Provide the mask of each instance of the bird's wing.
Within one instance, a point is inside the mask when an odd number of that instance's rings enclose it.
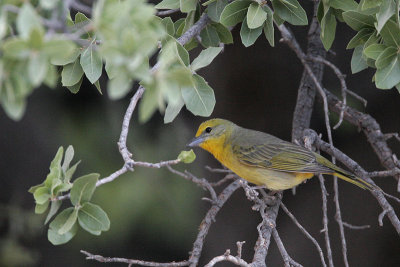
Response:
[[[257,138],[257,144],[253,144],[248,140],[245,142],[233,144],[232,147],[233,152],[242,163],[251,166],[287,172],[322,173],[332,172],[332,169],[319,163],[316,158],[321,156],[296,145],[271,136],[267,136],[268,138]]]

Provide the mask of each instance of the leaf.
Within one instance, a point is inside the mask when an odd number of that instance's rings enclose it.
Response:
[[[69,166],[74,156],[74,151],[73,146],[69,145],[66,150],[65,153],[64,160],[62,166],[63,171],[66,172],[69,168]]]
[[[45,42],[43,46],[43,52],[47,54],[50,59],[50,61],[53,65],[62,66],[72,63],[76,60],[81,53],[81,50],[72,42],[68,40],[58,39],[52,39]]]
[[[344,20],[353,30],[358,31],[365,27],[374,27],[374,19],[372,16],[363,14],[359,12],[355,11],[345,11],[347,12],[343,12],[343,18]]]
[[[211,63],[218,54],[222,51],[222,47],[211,47],[204,50],[202,50],[198,57],[196,57],[193,61],[191,65],[191,69],[194,71],[198,71],[197,70],[207,66]]]
[[[182,61],[181,64],[182,62],[184,66],[189,66],[190,62],[189,54],[187,50],[178,42],[176,42],[176,50],[177,54]]]
[[[347,49],[351,49],[364,44],[370,37],[374,32],[374,30],[370,28],[363,28],[350,40],[346,48]]]
[[[247,14],[247,24],[250,29],[255,29],[263,25],[266,20],[267,16],[267,14],[259,4],[255,3],[251,3],[248,9]]]
[[[364,49],[363,53],[369,58],[376,60],[381,53],[387,48],[387,46],[383,44],[373,44]]]
[[[393,60],[393,58],[397,56],[397,49],[393,47],[387,47],[378,57],[375,64],[377,69],[381,69],[389,65]]]
[[[20,35],[23,39],[28,39],[31,31],[33,28],[37,28],[42,31],[43,31],[41,21],[38,15],[35,10],[29,2],[25,2],[19,11],[16,22],[17,29]]]
[[[63,86],[72,86],[78,83],[81,79],[84,73],[84,72],[79,62],[79,58],[77,58],[74,62],[64,66],[61,75],[61,81]]]
[[[217,31],[216,32],[215,28],[210,25],[208,25],[200,32],[201,44],[205,47],[214,47],[218,46],[220,42]]]
[[[215,99],[214,92],[212,89],[201,76],[196,74],[192,77],[194,78],[194,82],[193,86],[189,87],[182,87],[182,96],[186,106],[188,110],[192,112],[194,115],[205,116],[210,116],[214,108],[215,104]]]
[[[78,93],[81,87],[83,80],[83,76],[79,81],[79,82],[71,86],[67,86],[68,90],[72,93],[74,94]]]
[[[58,245],[67,243],[70,240],[74,237],[78,229],[78,227],[76,223],[74,223],[69,231],[62,235],[61,236],[58,232],[64,225],[70,216],[75,210],[73,207],[71,207],[64,210],[58,215],[56,217],[49,225],[48,236],[49,241],[54,245]]]
[[[273,22],[274,24],[273,18],[273,14],[272,10],[267,6],[269,5],[264,5],[263,10],[267,13],[267,17],[266,22],[263,29],[265,34],[266,38],[271,46],[274,47],[274,27]]]
[[[101,207],[97,205],[87,202],[82,207],[79,211],[78,216],[78,220],[81,227],[90,233],[95,232],[101,231],[105,231],[109,230],[110,226],[110,221],[107,215]]]
[[[228,4],[228,0],[218,0],[208,5],[206,12],[212,21],[216,22],[220,22],[221,13],[227,5]]]
[[[329,0],[329,6],[334,7],[332,8],[343,10],[343,11],[356,10],[358,5],[355,1],[351,0]]]
[[[165,111],[164,118],[164,123],[169,123],[173,121],[179,113],[182,108],[184,105],[184,101],[180,98],[180,99],[177,103],[171,104],[173,103],[168,103],[168,105]]]
[[[179,9],[180,7],[180,0],[164,0],[155,6],[156,9]]]
[[[56,5],[57,3],[58,5],[59,0],[40,0],[40,2],[39,2],[41,7],[45,9],[49,10],[53,9]]]
[[[395,21],[391,20],[388,20],[385,25],[382,29],[380,33],[382,37],[385,44],[389,46],[395,46],[400,47],[400,30],[399,26]]]
[[[92,84],[96,82],[100,77],[102,72],[102,60],[100,54],[95,50],[94,49],[94,44],[95,38],[92,43],[81,53],[80,62],[80,63],[85,74],[88,79]]]
[[[361,71],[367,68],[368,66],[362,56],[363,46],[359,46],[354,49],[351,61],[351,69],[353,74]]]
[[[395,4],[393,0],[384,0],[382,4],[381,3],[379,11],[376,15],[377,21],[376,28],[378,32],[379,33],[382,29],[388,20],[395,14],[396,8]]]
[[[80,177],[75,180],[71,189],[70,199],[72,204],[75,206],[77,205],[81,205],[86,202],[90,201],[91,198],[95,190],[96,186],[96,182],[98,181],[99,175],[100,174],[92,173],[87,175],[83,176]]]
[[[245,18],[247,13],[247,10],[251,2],[252,1],[244,0],[236,0],[227,5],[222,12],[220,18],[220,23],[227,27],[234,26]]]
[[[65,172],[64,181],[62,182],[66,183],[69,183],[72,177],[75,172],[78,165],[79,165],[80,161],[79,161],[76,163],[70,168]]]
[[[325,49],[328,50],[331,48],[333,42],[335,37],[336,27],[337,24],[336,19],[333,13],[331,8],[330,7],[323,17],[321,21],[321,28],[320,37]]]
[[[157,88],[147,87],[146,86],[146,90],[143,96],[142,100],[139,104],[139,121],[142,123],[148,121],[157,109],[159,105],[159,91]]]
[[[27,58],[30,54],[30,50],[27,43],[24,40],[15,38],[10,38],[10,39],[4,42],[2,48],[2,53],[3,51],[5,57],[15,59],[23,59]]]
[[[254,29],[249,29],[246,21],[243,21],[240,32],[241,39],[244,46],[247,47],[253,45],[258,38],[262,32],[262,27],[261,27]]]
[[[50,220],[57,212],[61,206],[62,202],[61,200],[55,200],[57,201],[52,201],[51,203],[50,210],[45,220],[44,224],[47,224]]]
[[[98,92],[102,95],[103,94],[101,88],[101,86],[99,80],[97,80],[94,84]]]
[[[50,201],[48,200],[42,204],[36,204],[35,207],[35,214],[43,214],[47,209],[49,205]]]
[[[294,25],[307,25],[308,21],[306,13],[297,0],[271,0],[274,10],[280,18]]]
[[[190,151],[181,151],[177,159],[178,159],[182,162],[188,164],[193,162],[196,158],[196,156],[192,148]]]
[[[163,18],[161,21],[164,26],[167,33],[172,36],[176,33],[175,32],[174,24],[171,18],[170,17],[166,17],[167,18]]]
[[[385,68],[379,69],[377,70],[375,76],[375,83],[377,88],[382,89],[390,89],[395,86],[400,82],[400,65],[399,58],[400,57],[396,56],[392,58],[392,60],[389,65],[388,64]]]
[[[35,52],[42,49],[43,43],[44,39],[43,41],[44,36],[43,32],[37,28],[33,28],[30,32],[28,42],[29,45],[31,49],[36,51]]]
[[[217,24],[213,24],[212,26],[217,32],[219,38],[221,42],[225,44],[229,44],[233,43],[233,38],[231,32],[223,25],[219,23]]]
[[[124,97],[130,90],[132,85],[132,79],[128,77],[125,73],[118,73],[116,76],[108,81],[107,89],[109,98],[113,100],[120,99]]]
[[[14,96],[10,97],[12,98],[8,97],[8,99],[4,98],[0,99],[5,112],[7,116],[16,121],[20,120],[22,117],[24,113],[26,108],[26,104],[25,99],[21,98],[17,98]],[[13,90],[10,84],[9,84],[5,86],[7,88],[9,92]]]
[[[363,11],[369,9],[374,8],[382,4],[382,0],[363,0],[360,2],[361,6],[361,10]],[[393,0],[389,0],[391,1]]]
[[[50,192],[48,187],[44,186],[43,187],[37,188],[34,193],[33,195],[36,203],[40,205],[45,203],[45,202],[49,200],[50,196]]]
[[[42,53],[33,53],[30,58],[28,62],[28,76],[32,86],[36,87],[40,85],[45,78],[48,68],[48,64],[49,64],[46,56]]]
[[[180,0],[180,10],[184,13],[188,13],[192,11],[196,10],[197,2],[197,0]]]

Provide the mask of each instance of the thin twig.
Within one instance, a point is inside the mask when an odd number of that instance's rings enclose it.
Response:
[[[159,11],[155,14],[158,16],[165,16],[170,15],[179,11],[181,10],[179,9],[170,9],[172,10]]]
[[[320,246],[316,240],[316,239],[312,237],[310,233],[300,224],[296,218],[287,208],[283,203],[280,203],[281,208],[283,209],[286,214],[290,217],[295,224],[306,237],[311,240],[317,249],[318,250],[321,261],[323,267],[325,267],[327,266],[325,260],[322,248]]]
[[[71,7],[77,11],[87,14],[90,16],[91,16],[92,12],[92,7],[84,5],[84,4],[77,0],[72,0],[70,4]]]
[[[361,230],[370,228],[370,225],[359,225],[361,226],[353,225],[351,224],[346,222],[342,222],[344,226],[350,229],[355,230]]]
[[[116,262],[121,263],[134,264],[143,266],[160,267],[172,267],[183,266],[187,266],[191,263],[188,261],[173,262],[163,263],[156,262],[131,259],[122,258],[114,257],[105,257],[100,255],[96,255],[88,252],[84,250],[79,251],[86,255],[86,259],[89,260],[93,260],[104,263]]]
[[[400,174],[400,170],[399,168],[395,168],[395,169],[384,171],[376,171],[367,173],[367,176],[370,177],[381,177],[394,176],[398,174]]]
[[[322,174],[318,175],[320,182],[321,191],[322,197],[322,201],[323,221],[323,229],[320,231],[324,233],[326,249],[327,251],[327,255],[329,266],[332,267],[334,266],[333,261],[332,252],[330,242],[328,226],[327,205],[327,193],[326,188],[324,182],[324,178]]]
[[[339,80],[341,85],[342,102],[343,104],[341,111],[340,110],[339,120],[335,126],[333,126],[333,129],[337,129],[341,124],[343,122],[344,112],[345,108],[347,104],[347,99],[346,95],[347,91],[348,91],[346,81],[345,83],[345,78],[346,76],[342,73],[338,67],[329,61],[321,57],[306,56],[308,57],[305,57],[309,60],[310,60],[324,64],[332,69]]]
[[[277,245],[283,259],[285,266],[285,267],[289,267],[293,266],[298,267],[302,267],[304,266],[300,264],[292,259],[289,255],[285,248],[281,239],[275,227],[272,231],[272,235]]]
[[[189,259],[191,267],[197,267],[198,263],[204,243],[205,238],[212,224],[215,220],[216,215],[224,204],[230,197],[240,186],[238,180],[232,183],[225,188],[220,194],[217,199],[217,200],[209,210],[204,218],[200,224],[198,234],[196,239],[193,244],[193,248]]]
[[[340,237],[342,246],[342,253],[344,264],[347,267],[349,266],[347,255],[347,245],[345,237],[344,228],[344,224],[342,218],[340,205],[339,200],[339,196],[338,179],[335,175],[334,177],[334,199],[336,211],[335,214],[335,219],[337,222],[339,226]]]
[[[213,258],[210,262],[205,265],[204,267],[211,267],[215,265],[216,263],[224,261],[228,261],[236,265],[244,267],[248,267],[252,266],[242,259],[241,258],[230,255],[230,250],[227,250],[224,254]]]

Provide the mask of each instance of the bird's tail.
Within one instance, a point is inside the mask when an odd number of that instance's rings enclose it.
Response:
[[[356,176],[347,172],[338,172],[338,171],[334,173],[333,174],[341,179],[358,186],[364,189],[368,189],[368,190],[372,191],[376,190],[381,191],[381,190],[378,186],[371,184]]]

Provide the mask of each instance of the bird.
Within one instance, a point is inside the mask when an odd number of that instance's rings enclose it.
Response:
[[[336,176],[343,180],[368,190],[372,191],[378,189],[378,187],[337,166],[324,157],[301,146],[278,138],[272,135],[262,132],[241,127],[230,121],[216,118],[208,120],[200,124],[195,136],[188,145],[190,147],[199,147],[209,152],[223,165],[245,180],[259,186],[264,186],[273,191],[279,191],[289,189],[294,187],[318,174],[327,174]]]

